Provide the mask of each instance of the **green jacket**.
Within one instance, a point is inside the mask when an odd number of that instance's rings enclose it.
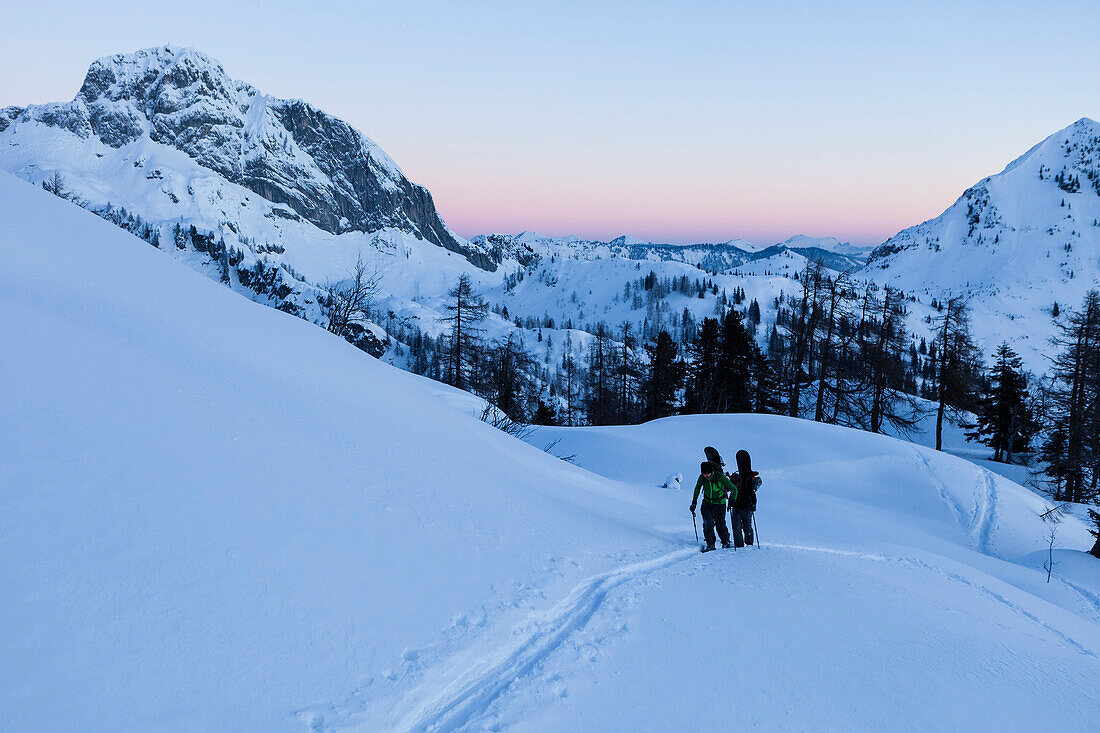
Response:
[[[725,475],[721,470],[717,469],[712,472],[709,479],[700,474],[695,487],[693,498],[693,505],[697,502],[701,488],[703,489],[704,501],[711,504],[726,505],[728,492],[730,502],[736,500],[738,489]]]

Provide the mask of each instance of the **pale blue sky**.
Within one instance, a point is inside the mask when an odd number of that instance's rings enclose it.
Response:
[[[668,241],[747,239],[769,243],[800,232],[876,244],[901,228],[938,214],[968,186],[1001,168],[1040,139],[1083,116],[1100,117],[1100,58],[1094,33],[1100,26],[1100,2],[668,2],[187,2],[3,2],[0,30],[0,105],[70,100],[94,57],[168,43],[197,47],[221,61],[230,74],[276,96],[304,98],[354,124],[382,145],[413,180],[430,187],[447,222],[461,234],[528,229],[607,237],[623,233]]]

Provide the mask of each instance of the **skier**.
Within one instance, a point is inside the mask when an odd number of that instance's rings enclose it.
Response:
[[[756,493],[762,482],[757,472],[752,470],[750,457],[747,451],[741,450],[736,453],[736,459],[738,471],[729,477],[738,490],[730,503],[732,533],[735,547],[740,548],[754,544],[753,526],[752,521],[757,502]]]
[[[703,461],[700,468],[700,475],[696,484],[692,502],[690,506],[691,514],[695,514],[700,491],[703,491],[702,515],[704,526],[704,535],[707,545],[700,551],[705,552],[715,550],[715,528],[725,549],[731,546],[729,532],[725,520],[727,494],[732,502],[737,497],[737,487],[725,476],[720,467],[715,467],[708,461]]]

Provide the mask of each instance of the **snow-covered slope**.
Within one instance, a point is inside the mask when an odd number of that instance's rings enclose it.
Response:
[[[1100,123],[1083,118],[1035,146],[1000,172],[975,184],[939,217],[902,231],[875,250],[861,275],[923,296],[943,298],[955,294],[969,297],[976,332],[990,350],[1001,340],[1009,340],[1034,369],[1046,370],[1042,355],[1049,350],[1047,342],[1054,330],[1051,314],[1055,301],[1063,308],[1079,306],[1085,292],[1100,282],[1097,258],[1100,254]]]
[[[643,486],[663,484],[670,466],[684,466],[708,444],[719,446],[729,460],[735,449],[748,449],[764,479],[756,519],[763,545],[647,579],[609,624],[564,655],[580,669],[562,704],[533,710],[537,723],[516,726],[521,731],[566,726],[573,715],[609,728],[671,730],[688,717],[699,729],[728,726],[732,708],[739,724],[760,730],[1013,729],[1031,726],[1089,730],[1096,697],[1086,690],[1100,680],[1096,644],[1100,639],[1100,567],[1079,562],[1091,538],[1076,521],[1060,528],[1055,579],[1045,585],[1046,545],[1037,515],[1047,504],[1027,490],[970,463],[882,436],[774,416],[696,416],[670,418],[634,427],[546,429],[531,442],[557,441],[553,450],[602,475]],[[1048,683],[1043,637],[1067,653],[1066,663],[1083,676],[1068,684],[1083,707],[1066,711],[1057,724],[1042,720],[1033,693]],[[682,511],[695,477],[686,469],[685,491],[672,491],[668,509]],[[698,705],[700,692],[712,692],[728,704]],[[539,700],[539,688],[526,683],[518,687]],[[673,514],[670,528],[689,518]]]
[[[674,418],[631,428],[540,430],[527,446],[471,418],[460,395],[380,363],[302,320],[248,302],[87,212],[7,176],[0,176],[0,375],[0,619],[0,726],[14,730],[451,730],[676,729],[728,725],[733,718],[758,729],[896,729],[1021,727],[1087,731],[1100,713],[1100,588],[1083,525],[1068,520],[1059,531],[1062,562],[1049,586],[1038,568],[1044,501],[958,459],[882,437],[784,418],[740,416]],[[657,488],[671,472],[690,475],[705,444],[752,450],[765,479],[759,519],[764,549],[698,555],[687,510],[688,491]],[[577,468],[537,449],[560,437],[555,453],[576,453]]]

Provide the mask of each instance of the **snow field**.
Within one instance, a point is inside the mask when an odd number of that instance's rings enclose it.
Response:
[[[1060,564],[1049,586],[1041,569],[1044,502],[1024,488],[960,459],[881,436],[773,416],[682,416],[628,428],[540,429],[523,444],[475,420],[476,401],[377,362],[315,326],[238,297],[93,215],[13,178],[0,175],[0,334],[0,559],[0,727],[22,729],[444,730],[681,729],[739,723],[762,729],[979,729],[1024,726],[1084,732],[1100,714],[1100,585],[1083,524],[1068,518],[1060,529]],[[716,445],[727,459],[746,447],[763,477],[758,518],[764,547],[698,555],[687,507],[703,445]],[[574,467],[540,450],[559,437],[556,453],[577,455]],[[673,472],[684,475],[681,491],[660,487]]]

